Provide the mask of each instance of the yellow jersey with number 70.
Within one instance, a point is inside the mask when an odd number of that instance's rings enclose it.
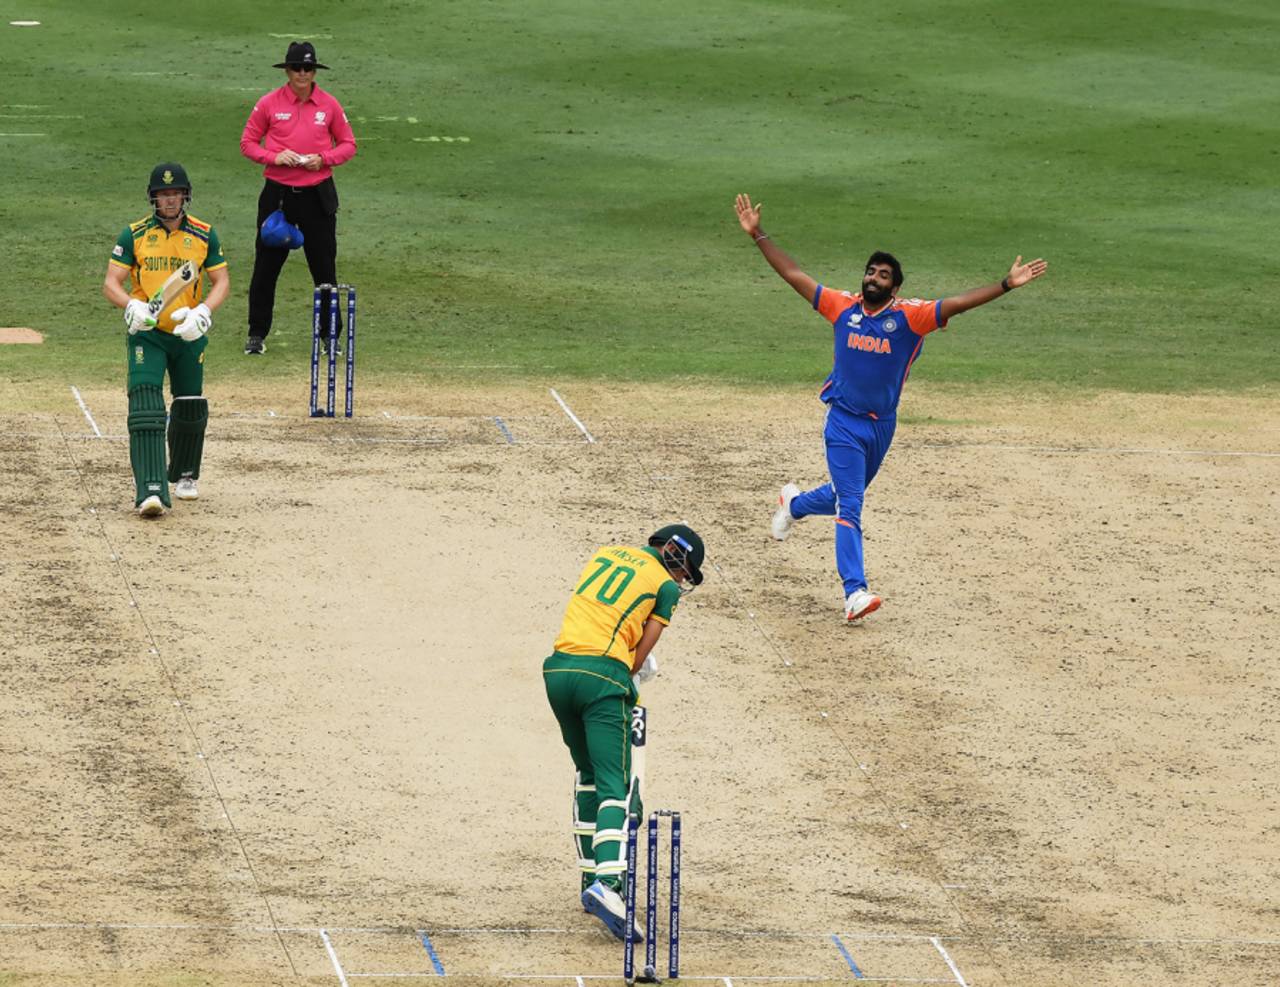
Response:
[[[631,667],[635,647],[640,639],[645,621],[652,618],[665,625],[669,623],[680,596],[679,587],[664,567],[656,549],[616,545],[599,548],[583,569],[567,607],[554,650],[564,654],[609,656]]]

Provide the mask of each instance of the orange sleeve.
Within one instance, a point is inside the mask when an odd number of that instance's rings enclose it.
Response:
[[[817,289],[813,305],[815,309],[828,321],[834,324],[842,312],[846,311],[860,299],[860,295],[856,295],[846,291],[838,291],[819,285]]]
[[[909,327],[916,334],[922,336],[945,326],[945,321],[939,321],[941,317],[941,301],[913,299],[899,301],[899,306],[906,318]]]

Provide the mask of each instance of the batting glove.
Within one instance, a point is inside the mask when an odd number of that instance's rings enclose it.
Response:
[[[655,655],[651,652],[637,671],[635,676],[637,681],[643,683],[653,678],[658,672],[658,666]]]
[[[174,333],[185,341],[194,342],[206,333],[210,329],[212,318],[211,310],[203,302],[192,308],[184,307],[177,309],[171,314],[176,325]]]
[[[134,334],[139,331],[145,331],[155,327],[156,321],[152,315],[147,302],[132,298],[127,304],[124,310],[124,320],[128,331],[130,335]]]

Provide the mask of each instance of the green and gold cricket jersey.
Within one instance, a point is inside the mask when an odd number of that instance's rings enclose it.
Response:
[[[161,332],[172,333],[175,325],[169,313],[181,307],[193,307],[203,298],[203,272],[226,267],[226,261],[216,232],[210,225],[184,213],[178,228],[171,232],[152,214],[124,229],[112,251],[110,263],[129,269],[131,280],[131,297],[147,301],[159,290],[169,275],[189,260],[193,262],[198,275],[166,309],[159,317],[157,327]]]
[[[680,596],[678,586],[668,573],[655,549],[616,545],[599,548],[581,572],[553,649],[559,654],[606,656],[620,661],[630,670],[635,648],[641,637],[645,621],[652,618],[668,625]]]

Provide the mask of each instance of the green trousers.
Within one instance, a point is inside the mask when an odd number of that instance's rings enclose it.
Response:
[[[618,660],[601,656],[576,656],[555,652],[543,662],[545,691],[576,769],[573,825],[583,888],[597,878],[620,890],[626,869],[625,842],[631,772],[631,712],[639,696],[628,669]]]
[[[203,375],[204,353],[209,341],[207,335],[189,343],[176,336],[156,330],[149,330],[126,336],[128,376],[127,390],[131,392],[143,385],[163,386],[165,372],[169,374],[170,391],[173,397],[201,396],[203,389]]]

